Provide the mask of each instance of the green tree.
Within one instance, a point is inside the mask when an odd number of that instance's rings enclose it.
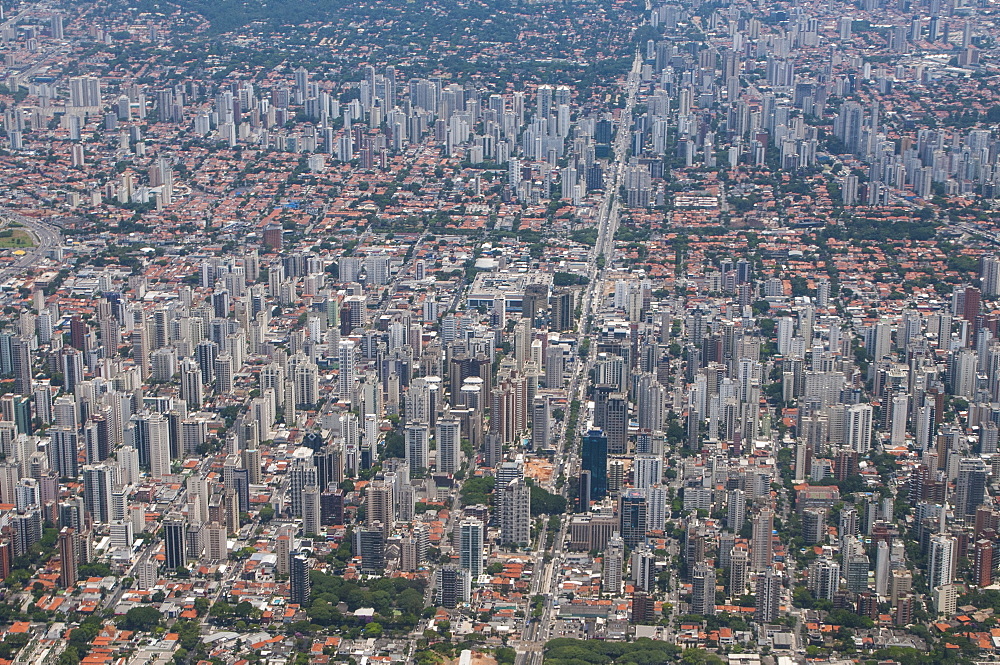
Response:
[[[150,631],[158,625],[162,617],[161,612],[150,606],[138,606],[130,609],[120,620],[120,624],[124,629],[136,631]]]

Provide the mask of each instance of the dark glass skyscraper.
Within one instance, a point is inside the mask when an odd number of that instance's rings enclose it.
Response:
[[[179,567],[183,567],[186,562],[185,549],[185,521],[182,515],[174,514],[167,517],[164,521],[163,529],[165,562],[165,567],[170,570],[174,570]]]
[[[630,548],[634,548],[645,539],[646,527],[647,500],[645,493],[639,490],[632,489],[622,493],[620,509],[620,534],[626,545]]]
[[[601,500],[607,495],[607,470],[608,440],[603,431],[599,429],[589,430],[582,440],[582,470],[590,472],[590,500]]]

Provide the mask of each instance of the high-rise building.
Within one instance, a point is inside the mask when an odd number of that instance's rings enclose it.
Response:
[[[808,586],[811,593],[818,599],[832,599],[839,589],[840,583],[840,564],[829,558],[824,557],[816,560],[809,568]]]
[[[975,516],[976,510],[983,502],[988,471],[984,461],[980,457],[963,459],[959,461],[958,475],[956,480],[955,501],[955,513],[957,518],[963,518],[968,522]]]
[[[382,571],[385,567],[385,538],[381,528],[365,528],[354,531],[354,554],[361,557],[361,568],[363,572],[374,573]]]
[[[307,359],[296,364],[292,373],[292,385],[293,391],[292,400],[294,407],[309,409],[319,401],[319,370],[316,364]]]
[[[587,470],[581,470],[579,476],[577,491],[577,496],[574,503],[574,508],[575,512],[582,513],[588,512],[590,508],[592,480],[591,472]]]
[[[221,525],[217,522],[213,522],[207,526],[207,541],[206,546],[207,556],[209,560],[223,562],[228,559],[227,533],[226,525]]]
[[[78,383],[84,380],[84,371],[83,352],[72,347],[64,347],[60,352],[61,369],[64,375],[64,390],[68,393],[73,394]]]
[[[855,536],[858,534],[858,514],[856,509],[845,507],[840,514],[839,520],[838,535],[841,541],[848,537]]]
[[[163,531],[165,562],[165,567],[170,570],[174,570],[185,565],[186,561],[186,547],[185,540],[186,524],[182,515],[174,513],[165,518],[163,524]]]
[[[78,76],[70,78],[69,85],[69,106],[74,107],[98,107],[102,105],[101,96],[101,83],[99,78],[91,76]]]
[[[620,501],[620,534],[625,544],[631,548],[635,548],[645,539],[647,519],[647,499],[644,492],[632,489],[622,493]]]
[[[927,574],[928,588],[932,589],[950,584],[954,579],[957,560],[957,542],[954,537],[944,534],[937,534],[931,537],[929,550]]]
[[[603,561],[602,591],[616,597],[622,591],[625,543],[619,534],[615,534],[609,541],[604,552]]]
[[[74,529],[69,527],[63,527],[60,532],[58,538],[58,547],[60,555],[60,586],[67,589],[75,585],[77,581],[77,554],[76,539]]]
[[[826,531],[826,517],[827,511],[823,508],[812,507],[802,510],[802,530],[803,542],[807,544],[824,543]]]
[[[574,313],[574,300],[572,292],[565,290],[554,292],[550,299],[551,316],[550,329],[558,331],[567,331],[573,329]]]
[[[647,501],[647,531],[660,532],[665,531],[666,527],[666,521],[669,514],[668,501],[668,488],[662,485],[653,485],[645,490]]]
[[[888,595],[888,587],[890,568],[890,550],[888,542],[884,540],[879,540],[877,547],[875,573],[875,593],[884,598]]]
[[[699,562],[694,565],[692,576],[691,613],[701,615],[715,615],[715,607],[716,576],[715,569],[703,562]]]
[[[459,470],[461,455],[461,421],[456,418],[441,418],[436,422],[437,470],[443,473],[454,474]]]
[[[626,395],[619,393],[608,396],[606,415],[606,425],[605,430],[608,443],[608,453],[614,455],[623,455],[627,453],[628,414],[628,401]]]
[[[79,448],[78,431],[74,428],[54,427],[49,429],[50,437],[50,445],[49,458],[50,468],[62,478],[68,478],[75,479],[79,474],[78,466]]]
[[[295,553],[291,556],[289,570],[289,592],[290,590],[289,602],[303,607],[309,603],[311,592],[310,565],[308,557],[306,553],[301,551]]]
[[[307,534],[319,534],[321,530],[321,517],[320,494],[319,488],[314,485],[303,487],[302,498],[302,510],[303,532]]]
[[[865,454],[871,449],[873,413],[872,405],[867,404],[855,404],[848,408],[846,414],[846,421],[844,425],[845,446],[861,455]]]
[[[531,542],[530,533],[530,489],[522,479],[514,479],[503,490],[501,521],[501,542],[505,545],[527,545]]]
[[[657,572],[656,559],[656,555],[647,547],[640,547],[632,552],[631,561],[631,577],[637,590],[652,592],[656,589]]]
[[[357,361],[357,352],[354,340],[345,339],[340,341],[338,348],[339,371],[338,378],[338,394],[342,400],[350,401],[355,380],[356,367]]]
[[[982,257],[980,265],[980,288],[982,296],[992,297],[1000,295],[1000,257],[994,255]]]
[[[640,591],[635,591],[632,595],[632,622],[638,624],[649,624],[655,622],[655,605],[654,598],[646,592]]]
[[[436,572],[436,596],[435,600],[438,605],[447,608],[455,608],[461,603],[469,601],[471,596],[471,577],[468,571],[454,565],[444,565]]]
[[[171,456],[169,422],[161,413],[153,412],[136,417],[135,426],[136,439],[140,456],[140,462],[145,462],[150,470],[150,476],[154,479],[159,479],[171,474]]]
[[[773,622],[779,615],[782,581],[782,575],[772,567],[768,566],[765,571],[757,576],[756,589],[756,599],[755,620],[761,623]]]
[[[32,386],[31,347],[31,341],[25,337],[19,336],[11,338],[10,346],[12,371],[14,377],[13,393],[20,395],[26,395],[30,394]]]
[[[461,568],[469,572],[472,579],[477,579],[483,573],[483,548],[485,528],[483,523],[476,519],[468,519],[462,521],[460,525],[460,557],[459,564]]]
[[[201,408],[204,401],[204,394],[202,374],[201,368],[196,361],[190,358],[187,358],[182,361],[180,371],[180,383],[181,397],[186,403],[188,407],[196,410]]]
[[[84,502],[85,508],[95,523],[108,523],[111,519],[111,499],[113,479],[111,466],[102,465],[87,465],[83,468]]]
[[[974,573],[973,578],[976,585],[982,588],[990,586],[993,582],[993,543],[989,540],[985,539],[981,539],[975,542],[974,551]]]
[[[773,543],[772,539],[774,511],[769,508],[763,508],[754,519],[753,524],[751,548],[751,567],[754,572],[763,572],[770,567],[773,559]]]
[[[532,403],[532,427],[531,434],[532,448],[537,451],[547,448],[549,444],[550,423],[549,402],[548,398],[544,396],[536,396]]]
[[[582,438],[581,469],[590,473],[590,495],[589,499],[599,501],[607,495],[607,475],[608,439],[600,429],[589,430],[587,435]]]
[[[862,593],[867,591],[869,587],[868,582],[870,566],[870,560],[865,554],[856,554],[847,557],[846,562],[846,569],[845,573],[847,589],[853,593]]]
[[[392,484],[382,480],[374,480],[366,489],[366,527],[371,528],[380,528],[387,537],[395,525],[395,509]]]
[[[745,547],[734,547],[731,552],[730,557],[730,562],[729,593],[730,597],[738,597],[745,593],[748,580],[749,566],[749,553]]]
[[[742,528],[746,518],[746,497],[743,491],[739,489],[732,489],[727,494],[726,527],[734,533],[739,533]]]
[[[663,459],[660,455],[647,454],[635,455],[633,463],[633,483],[636,489],[644,490],[661,482],[663,473]]]
[[[428,425],[421,423],[411,423],[404,428],[405,457],[411,474],[426,473],[429,467],[429,456]]]

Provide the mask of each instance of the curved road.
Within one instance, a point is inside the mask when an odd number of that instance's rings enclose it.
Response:
[[[50,248],[57,247],[61,242],[61,234],[57,227],[50,223],[31,218],[9,211],[0,211],[0,219],[6,224],[13,222],[21,225],[34,236],[36,243],[35,247],[27,251],[25,255],[17,258],[0,271],[0,280],[5,280],[17,275],[24,269],[35,264],[44,257]]]

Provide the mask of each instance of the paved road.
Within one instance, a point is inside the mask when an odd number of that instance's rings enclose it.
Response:
[[[0,271],[0,280],[5,280],[15,276],[28,267],[36,264],[45,257],[47,252],[61,243],[61,234],[58,228],[53,224],[33,218],[29,218],[14,212],[3,210],[0,214],[0,219],[4,224],[17,223],[21,225],[34,237],[36,244],[34,248],[27,250],[25,255],[19,257]]]
[[[589,285],[582,291],[581,312],[578,328],[582,339],[589,335],[589,320],[592,312],[599,311],[603,299],[606,268],[599,264],[598,258],[603,256],[607,267],[612,263],[615,236],[620,216],[617,193],[623,179],[633,109],[639,84],[642,57],[637,53],[626,83],[627,103],[620,116],[611,160],[607,171],[604,198],[599,207],[597,222],[598,238],[591,253],[588,266]],[[522,639],[514,644],[518,653],[515,665],[541,665],[544,657],[544,645],[552,636],[557,613],[556,603],[563,552],[569,524],[569,515],[564,515],[552,545],[551,560],[540,568],[532,585],[533,595],[539,593],[545,597],[542,615],[537,621],[527,619],[522,634]],[[557,430],[554,478],[563,473],[571,476],[579,466],[577,444],[586,427],[585,395],[588,376],[597,354],[596,345],[591,345],[589,355],[575,363],[575,370],[568,387],[567,396],[569,401],[577,399],[581,404],[573,446],[566,446],[565,433]]]

